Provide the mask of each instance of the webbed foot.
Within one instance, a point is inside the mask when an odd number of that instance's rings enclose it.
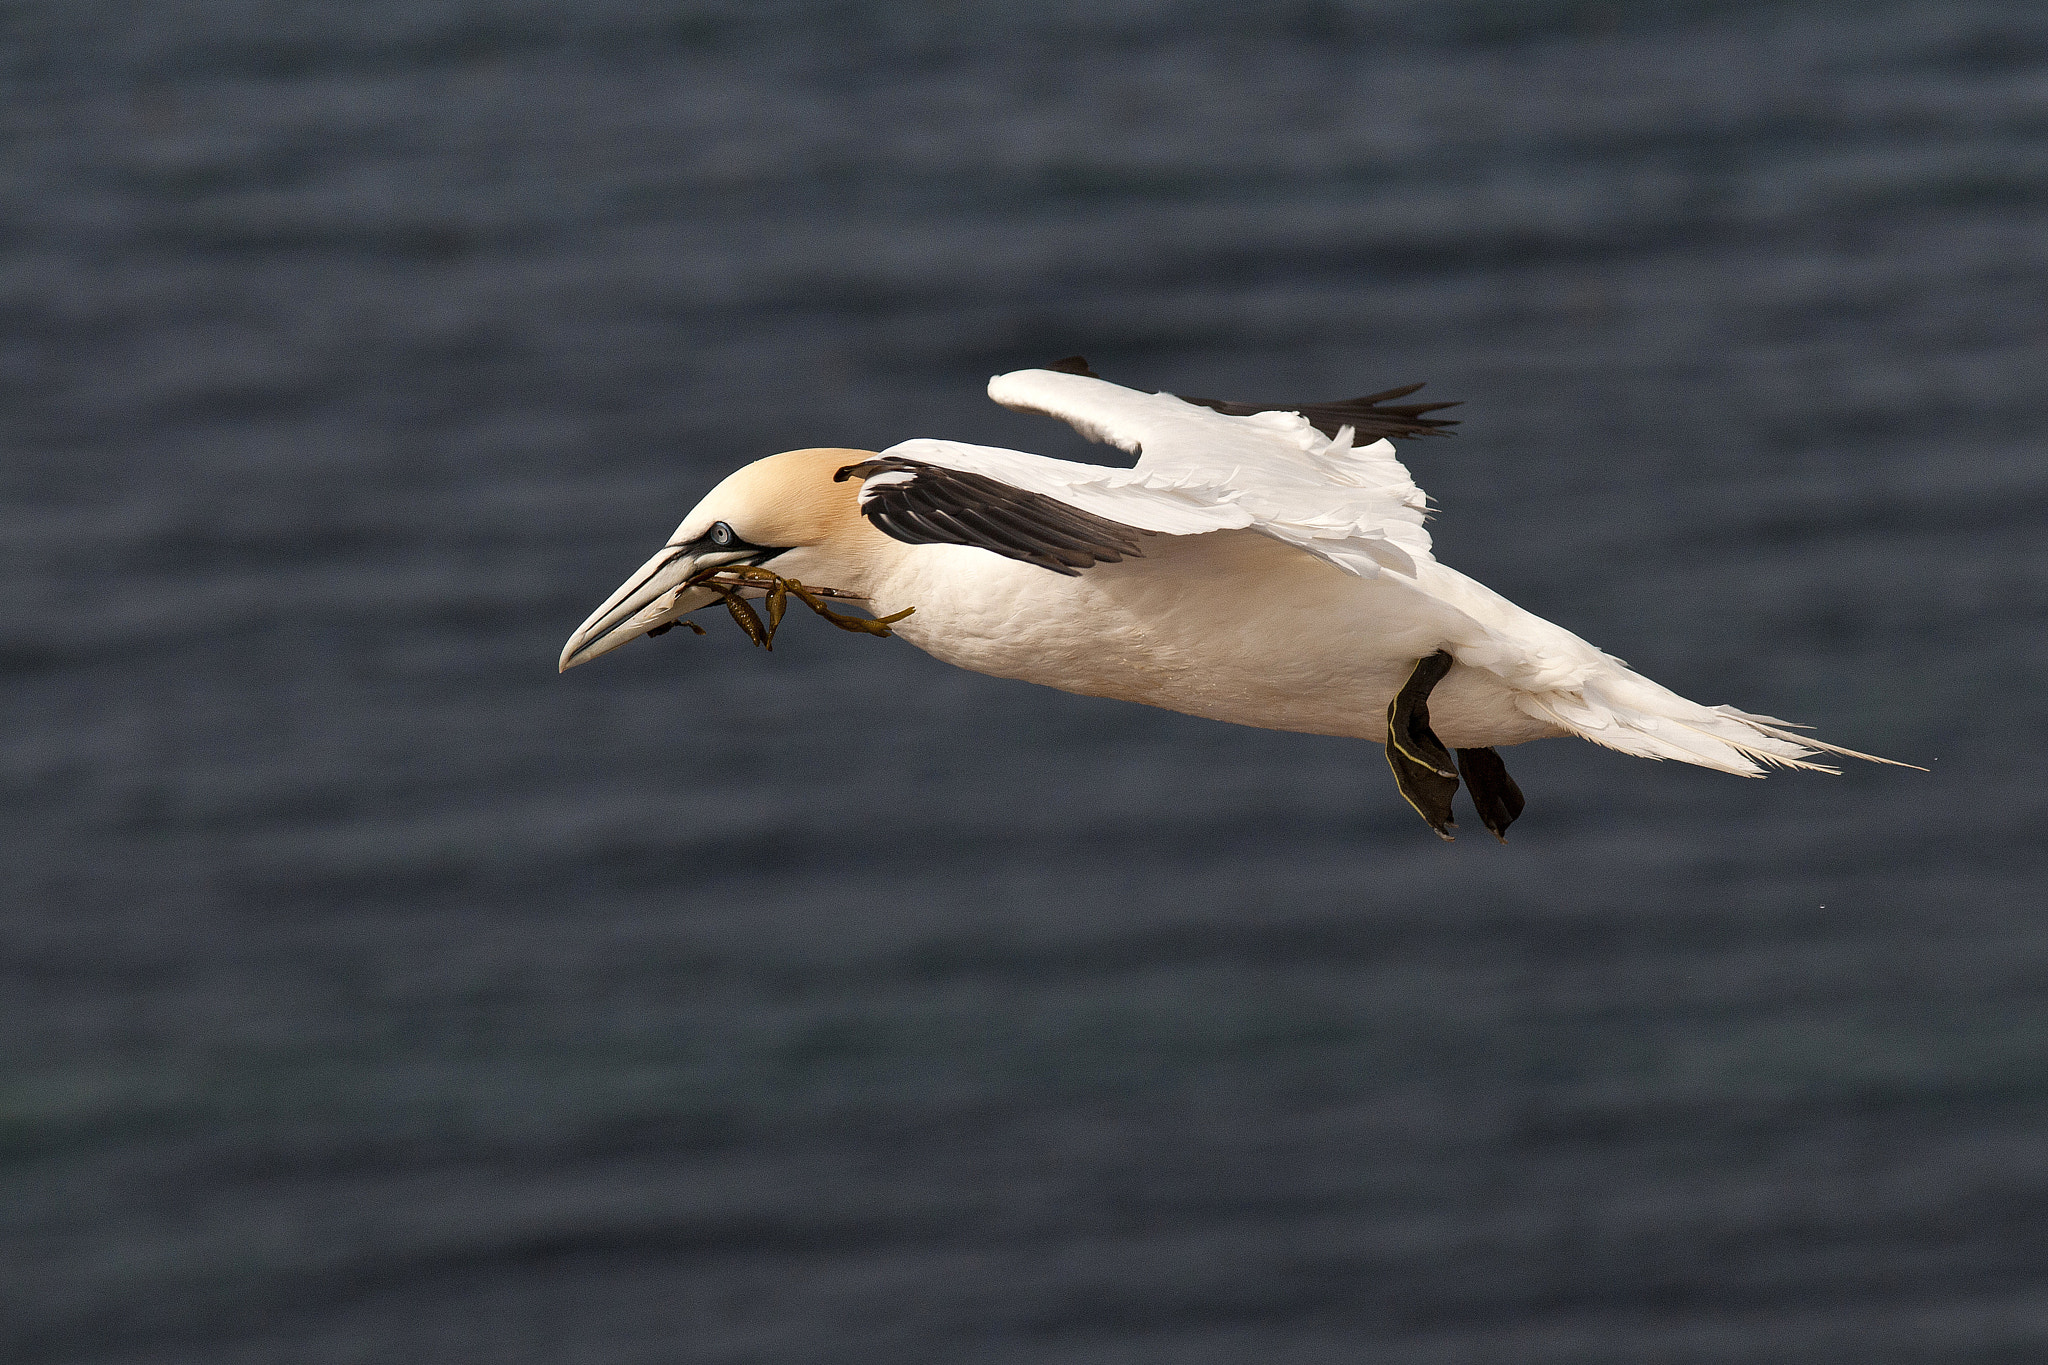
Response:
[[[1453,665],[1450,653],[1440,650],[1418,662],[1405,685],[1389,707],[1386,752],[1398,786],[1405,799],[1443,840],[1452,841],[1455,825],[1450,802],[1460,783],[1451,755],[1429,727],[1428,695]]]
[[[1526,801],[1496,751],[1492,747],[1460,748],[1456,751],[1459,766],[1474,804],[1485,827],[1504,845],[1506,830],[1523,811]]]

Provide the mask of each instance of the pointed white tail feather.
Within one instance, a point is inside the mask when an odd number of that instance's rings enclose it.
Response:
[[[1744,712],[1725,704],[1712,709],[1751,728],[1809,751],[1815,751],[1887,765],[1909,768],[1918,771],[1928,771],[1918,766],[1854,750],[1822,741],[1807,735],[1787,733],[1785,727],[1810,728],[1801,724]],[[1819,765],[1808,764],[1826,771],[1838,771]]]
[[[1636,713],[1609,713],[1600,725],[1586,724],[1583,718],[1589,709],[1580,698],[1554,692],[1543,694],[1527,694],[1517,699],[1523,710],[1590,741],[1636,757],[1683,762],[1743,776],[1762,776],[1761,769],[1737,746],[1679,727],[1676,733],[1662,725],[1654,732],[1641,722],[1655,718]]]
[[[1839,768],[1812,759],[1821,753],[1904,767],[1914,767],[1790,732],[1790,721],[1742,712],[1730,706],[1707,707],[1684,698],[1615,663],[1574,689],[1524,693],[1517,700],[1522,710],[1592,742],[1638,757],[1675,760],[1743,776],[1762,777],[1769,766],[1839,773]]]

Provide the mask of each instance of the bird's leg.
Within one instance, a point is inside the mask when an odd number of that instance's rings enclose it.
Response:
[[[1504,845],[1506,830],[1526,807],[1524,797],[1495,750],[1491,747],[1458,749],[1456,753],[1459,766],[1474,804],[1485,827]]]
[[[1417,663],[1408,680],[1389,707],[1386,752],[1398,786],[1405,799],[1443,840],[1452,841],[1455,827],[1450,801],[1460,782],[1450,754],[1430,728],[1427,701],[1431,691],[1450,669],[1454,660],[1448,652],[1440,650]]]

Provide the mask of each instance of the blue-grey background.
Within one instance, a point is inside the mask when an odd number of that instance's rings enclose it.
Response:
[[[2048,739],[2039,698],[2048,648],[2048,12],[2032,0],[949,4],[69,0],[0,14],[6,889],[0,913],[0,1356],[11,1362],[1161,1362],[2016,1362],[2048,1359]],[[1440,555],[1689,695],[1816,723],[1825,737],[1928,766],[1745,781],[1556,742],[1508,753],[1531,804],[1510,845],[1436,842],[1397,798],[1376,747],[1230,727],[953,672],[911,649],[792,619],[774,656],[678,632],[557,678],[559,644],[724,471],[776,449],[936,435],[1098,457],[1066,429],[989,406],[986,376],[1079,350],[1125,383],[1240,398],[1330,398],[1426,377],[1467,424],[1402,451],[1440,506]]]

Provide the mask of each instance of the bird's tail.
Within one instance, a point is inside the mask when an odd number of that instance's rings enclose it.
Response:
[[[1704,706],[1669,690],[1563,628],[1529,612],[1465,576],[1432,561],[1426,564],[1415,586],[1437,606],[1457,610],[1447,626],[1456,633],[1451,649],[1458,662],[1493,672],[1513,690],[1517,707],[1529,716],[1606,747],[1635,756],[1679,761],[1743,776],[1760,777],[1772,766],[1838,772],[1824,757],[1833,756],[1907,767],[1914,766],[1830,744],[1800,733],[1794,723],[1725,706]]]
[[[1726,705],[1708,707],[1684,698],[1606,656],[1603,664],[1573,687],[1519,692],[1516,704],[1530,716],[1551,722],[1592,742],[1638,757],[1675,760],[1743,776],[1760,777],[1772,766],[1838,772],[1838,768],[1820,759],[1824,754],[1898,766],[1914,766],[1834,745],[1794,732],[1794,724],[1774,717],[1747,713]]]

